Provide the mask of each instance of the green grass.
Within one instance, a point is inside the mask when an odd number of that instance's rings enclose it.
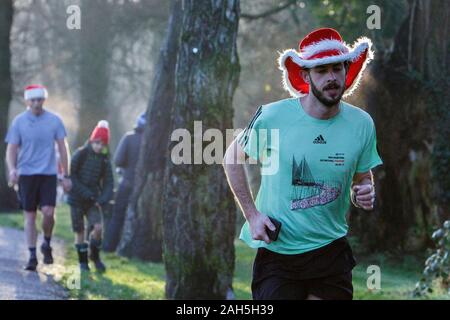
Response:
[[[81,290],[70,290],[71,299],[164,299],[165,275],[164,265],[160,263],[150,263],[118,256],[114,254],[103,254],[104,261],[108,268],[107,272],[103,274],[92,272],[88,274],[82,274],[81,281]],[[388,258],[384,255],[374,255],[367,257],[361,257],[356,254],[358,264],[353,273],[354,299],[385,299],[389,300],[400,299],[413,299],[411,293],[417,281],[420,277],[423,264],[423,260],[412,256],[394,259]],[[251,299],[251,292],[250,287],[253,261],[255,254],[255,250],[249,248],[237,239],[235,243],[236,253],[236,262],[233,286],[237,299]],[[73,246],[73,234],[71,230],[68,206],[62,206],[57,209],[57,221],[54,234],[65,241],[66,247],[66,256],[65,267],[75,268],[78,266],[76,253]],[[381,270],[381,290],[368,290],[366,284],[368,276],[367,269],[368,265],[379,265]],[[23,229],[23,219],[21,214],[0,214],[0,225]],[[438,290],[426,299],[449,299],[442,290]],[[62,283],[66,285],[67,275],[62,277]]]
[[[163,263],[149,263],[118,256],[112,253],[103,253],[102,257],[108,268],[105,274],[101,274],[94,272],[81,274],[81,290],[69,290],[71,298],[76,299],[150,299],[155,300],[164,298],[165,274]],[[74,246],[74,236],[71,228],[70,215],[68,206],[62,206],[57,208],[54,236],[64,240],[66,249],[66,259],[65,264],[66,270],[73,270],[73,268],[78,268],[78,261]],[[0,225],[23,229],[23,216],[20,214],[0,214]],[[69,274],[62,273],[62,278],[61,283],[66,286]],[[41,219],[41,215],[38,215],[38,224],[40,227]]]

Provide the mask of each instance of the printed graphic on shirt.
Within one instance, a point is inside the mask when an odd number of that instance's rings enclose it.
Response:
[[[304,156],[300,163],[297,163],[294,155],[293,157],[292,170],[292,183],[291,210],[306,209],[317,206],[323,206],[337,199],[343,188],[339,182],[317,178],[312,175],[310,168]]]
[[[326,141],[321,134],[319,136],[314,139],[313,143],[316,144],[324,144],[328,143]]]
[[[337,166],[344,166],[345,164],[345,153],[341,153],[335,153],[334,154],[329,156],[326,158],[324,158],[320,159],[320,162],[325,162],[334,163],[336,167]]]

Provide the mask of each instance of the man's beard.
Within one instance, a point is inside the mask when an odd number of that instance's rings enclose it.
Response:
[[[330,108],[338,103],[341,99],[344,93],[344,88],[339,86],[336,82],[331,83],[324,87],[324,91],[325,90],[333,88],[336,89],[340,89],[341,91],[336,97],[331,99],[326,97],[325,96],[322,91],[318,90],[318,89],[314,84],[311,78],[310,79],[310,84],[311,90],[315,97],[324,105],[329,108]]]
[[[43,110],[43,106],[30,106],[30,109],[37,114],[41,114]]]

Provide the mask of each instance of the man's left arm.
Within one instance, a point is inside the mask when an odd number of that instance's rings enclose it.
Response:
[[[351,200],[354,205],[365,210],[373,210],[373,207],[375,199],[375,193],[374,184],[372,170],[368,170],[370,171],[359,173],[354,174],[351,189]]]
[[[71,190],[72,186],[71,179],[70,181],[69,174],[69,148],[67,144],[67,142],[65,138],[61,139],[57,139],[56,141],[57,143],[60,156],[60,161],[63,171],[63,175],[64,177],[62,182],[64,190],[65,191],[67,192]]]
[[[351,200],[354,205],[365,210],[373,210],[375,198],[375,194],[373,174],[371,170],[375,167],[383,163],[378,153],[375,125],[371,118],[365,122],[365,128],[362,135],[363,139],[363,143],[356,167],[355,174],[354,173],[351,189]]]

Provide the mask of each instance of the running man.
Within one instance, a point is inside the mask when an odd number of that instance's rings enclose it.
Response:
[[[374,122],[368,113],[341,100],[357,86],[366,65],[373,57],[370,40],[362,37],[351,47],[345,44],[337,31],[329,28],[314,30],[300,42],[299,50],[286,50],[279,57],[279,66],[282,71],[285,88],[294,97],[261,106],[246,129],[233,142],[227,150],[224,160],[224,166],[229,184],[247,220],[241,231],[240,238],[251,247],[258,248],[253,268],[252,293],[254,299],[353,299],[352,270],[356,263],[346,237],[348,228],[345,216],[350,206],[350,200],[357,206],[372,211],[375,199],[374,182],[371,169],[383,163],[377,152]],[[253,201],[245,174],[243,162],[248,156],[261,162],[261,185],[255,202]],[[279,236],[274,242],[269,238],[268,229],[274,231],[275,226],[268,217],[281,221]]]

